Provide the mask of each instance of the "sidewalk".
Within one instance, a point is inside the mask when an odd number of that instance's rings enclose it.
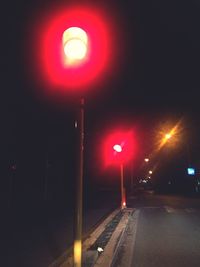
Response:
[[[46,267],[50,264],[72,245],[73,241],[73,217],[71,213],[62,218],[56,218],[53,220],[42,214],[33,221],[28,218],[25,220],[19,219],[16,217],[11,217],[4,231],[5,238],[4,247],[5,251],[3,259],[3,263],[4,267],[16,266],[25,267]],[[83,234],[88,233],[100,221],[111,212],[111,207],[109,206],[105,208],[92,208],[84,212],[83,229]]]

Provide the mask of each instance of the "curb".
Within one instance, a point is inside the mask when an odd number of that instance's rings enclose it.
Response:
[[[112,260],[110,267],[115,267],[115,264],[118,256],[119,250],[121,246],[125,239],[125,234],[127,230],[129,224],[130,218],[134,212],[135,211],[134,209],[130,209],[128,221],[126,225],[120,235],[119,240],[116,246],[114,254]]]
[[[130,218],[133,212],[133,209],[124,209],[122,212],[123,214],[120,221],[118,225],[114,231],[109,241],[104,250],[97,259],[93,266],[91,267],[110,267],[114,266],[115,260],[117,258],[118,252],[120,245],[123,241],[124,237],[124,234]]]
[[[93,258],[95,259],[90,263],[93,264],[94,260],[98,258],[99,254],[98,252],[94,250],[91,252],[89,252],[88,248],[94,244],[94,243],[104,230],[106,226],[114,217],[119,211],[119,209],[114,209],[116,210],[111,209],[113,210],[108,212],[92,227],[83,237],[83,261],[87,261],[90,262],[92,257]],[[48,266],[49,267],[69,267],[73,266],[73,243],[70,248],[69,248],[59,257]]]

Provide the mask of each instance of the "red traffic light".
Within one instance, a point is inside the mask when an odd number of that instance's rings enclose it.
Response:
[[[111,49],[111,45],[114,34],[113,27],[111,24],[110,15],[106,14],[104,9],[77,5],[72,7],[68,7],[62,6],[55,9],[49,9],[49,12],[41,15],[42,19],[34,26],[30,42],[33,47],[33,51],[35,54],[31,56],[31,66],[35,68],[35,79],[43,83],[53,90],[59,90],[62,92],[69,91],[84,90],[88,89],[89,85],[99,80],[101,72],[105,72],[112,66],[111,61],[114,59],[113,54],[114,49]],[[72,64],[70,64],[75,62],[79,64]],[[67,40],[70,36],[71,39]]]
[[[130,160],[134,157],[136,150],[135,140],[134,136],[133,131],[117,131],[109,134],[104,143],[103,150],[104,148],[104,161],[106,165],[113,164],[118,164],[126,162]]]

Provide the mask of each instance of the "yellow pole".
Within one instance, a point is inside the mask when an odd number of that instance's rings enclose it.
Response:
[[[75,230],[74,251],[74,267],[81,267],[82,263],[82,216],[83,202],[82,204],[83,196],[83,161],[84,157],[83,153],[84,147],[84,98],[81,98],[80,105],[80,148],[79,173],[77,178],[76,189],[76,201],[75,222]]]

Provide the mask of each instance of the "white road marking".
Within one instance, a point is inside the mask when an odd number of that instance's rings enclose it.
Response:
[[[175,213],[176,210],[173,208],[169,206],[164,206],[165,210],[169,213]]]
[[[153,206],[146,206],[141,208],[148,209],[161,209],[163,207]]]
[[[189,213],[192,213],[197,211],[193,208],[186,208],[185,211]]]

